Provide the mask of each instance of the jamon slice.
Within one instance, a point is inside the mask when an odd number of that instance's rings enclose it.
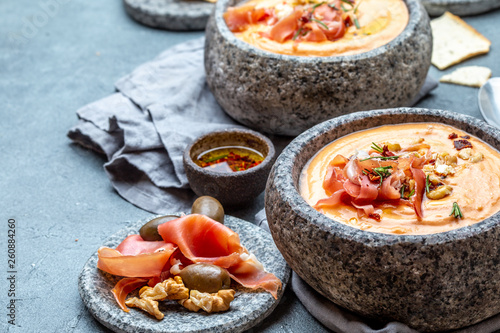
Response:
[[[177,245],[184,256],[194,262],[200,262],[211,263],[227,269],[233,278],[244,286],[253,289],[262,288],[269,292],[276,298],[278,289],[281,288],[281,281],[272,274],[265,272],[264,269],[254,256],[249,254],[246,248],[241,245],[238,234],[222,224],[203,215],[196,214],[192,214],[165,223],[158,226],[158,231],[166,243],[169,242]]]

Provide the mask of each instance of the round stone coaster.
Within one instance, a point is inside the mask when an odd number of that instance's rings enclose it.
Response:
[[[123,0],[126,11],[133,19],[143,24],[151,27],[169,30],[184,31],[204,30],[209,16],[214,8],[214,3],[198,0]]]
[[[422,0],[422,2],[430,16],[439,16],[448,11],[456,15],[461,16],[473,15],[483,13],[500,7],[500,0]]]
[[[248,329],[259,323],[271,313],[278,304],[283,294],[291,272],[269,233],[255,225],[237,218],[225,215],[225,225],[239,234],[242,245],[257,257],[267,271],[276,275],[283,283],[282,289],[278,293],[278,300],[274,299],[270,293],[258,290],[252,291],[233,283],[232,288],[236,290],[235,298],[227,312],[210,314],[201,311],[197,313],[190,312],[174,301],[160,302],[160,309],[165,315],[164,319],[160,321],[139,309],[131,308],[129,314],[120,309],[113,296],[111,290],[120,278],[97,269],[97,252],[92,255],[85,265],[79,277],[79,293],[85,305],[93,316],[106,327],[116,332],[146,332],[150,333],[187,332],[199,332],[203,331],[218,332],[240,332]],[[138,233],[139,228],[151,218],[135,223],[111,236],[102,246],[114,248],[129,235]],[[130,295],[136,297],[136,291]]]

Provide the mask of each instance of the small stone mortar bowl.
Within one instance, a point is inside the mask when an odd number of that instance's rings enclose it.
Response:
[[[426,235],[399,235],[368,232],[335,221],[322,214],[306,203],[298,191],[299,177],[306,163],[322,148],[329,143],[352,132],[389,124],[420,122],[436,122],[451,125],[475,135],[496,149],[500,151],[500,131],[475,118],[447,111],[411,108],[399,108],[349,114],[322,123],[301,134],[288,145],[277,159],[270,173],[266,189],[265,206],[270,229],[277,246],[292,269],[313,288],[336,304],[367,317],[383,321],[399,321],[421,331],[441,331],[454,329],[477,323],[500,312],[500,212],[477,224],[446,232]]]
[[[316,124],[331,118],[358,111],[410,105],[424,83],[430,65],[432,46],[432,38],[428,15],[419,0],[405,0],[410,16],[408,24],[402,33],[388,44],[364,53],[354,55],[322,57],[307,57],[283,55],[262,50],[240,40],[228,29],[223,17],[227,7],[236,5],[242,0],[219,0],[207,24],[205,50],[205,67],[208,85],[220,105],[233,118],[243,124],[263,132],[287,135],[296,135]]]
[[[275,158],[275,148],[271,141],[263,135],[254,131],[245,129],[229,129],[231,130],[216,131],[202,136],[197,139],[189,146],[186,149],[183,156],[183,162],[189,183],[193,191],[199,196],[207,195],[216,198],[224,205],[233,206],[237,206],[252,200],[265,190],[266,181]],[[226,146],[242,146],[256,150],[262,154],[265,158],[259,165],[246,170],[228,173],[213,171],[208,168],[202,168],[193,161],[202,153],[214,148]]]

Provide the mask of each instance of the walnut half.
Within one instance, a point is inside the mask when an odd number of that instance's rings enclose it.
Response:
[[[196,290],[191,291],[189,299],[179,301],[180,304],[189,310],[196,312],[201,309],[209,313],[214,312],[220,312],[228,310],[230,306],[230,302],[235,299],[234,298],[235,291],[231,289],[224,289],[219,291],[216,293],[202,293]]]
[[[189,298],[189,290],[185,287],[183,282],[180,276],[175,276],[174,279],[170,278],[160,283],[158,283],[153,287],[143,287],[140,291],[140,298],[144,299],[157,300],[166,300],[164,299],[175,300],[185,299]]]
[[[156,319],[160,320],[164,318],[164,314],[160,311],[159,310],[157,301],[149,299],[142,299],[135,297],[133,297],[126,300],[125,303],[127,306],[140,308],[141,309],[156,317]]]

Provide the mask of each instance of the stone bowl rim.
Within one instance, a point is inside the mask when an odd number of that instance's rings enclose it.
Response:
[[[420,0],[403,0],[409,12],[409,21],[404,30],[395,38],[388,43],[366,52],[351,55],[329,56],[316,57],[314,56],[302,56],[286,55],[263,50],[258,48],[239,39],[228,28],[223,18],[223,14],[226,10],[230,2],[236,2],[241,3],[245,1],[231,0],[218,0],[212,13],[215,24],[222,38],[232,46],[245,51],[260,58],[265,58],[283,61],[292,61],[302,63],[340,63],[348,61],[352,61],[368,59],[385,54],[388,51],[400,44],[413,35],[416,28],[421,17],[421,13],[428,15]],[[205,41],[205,48],[208,44],[208,41]]]
[[[234,128],[232,129],[218,130],[207,133],[198,137],[184,150],[183,159],[184,163],[192,169],[197,172],[213,178],[227,178],[228,180],[240,178],[264,171],[274,159],[276,152],[275,148],[271,140],[264,135],[253,130],[240,128]],[[268,151],[263,161],[257,166],[241,171],[230,173],[225,173],[213,171],[201,167],[194,162],[191,157],[191,151],[193,147],[204,140],[211,137],[218,136],[222,134],[243,134],[241,133],[252,136],[260,141],[262,144],[267,146]]]
[[[416,115],[423,117],[428,116],[441,117],[456,123],[450,125],[460,129],[467,125],[471,126],[484,133],[482,137],[478,135],[476,136],[484,141],[484,136],[489,136],[500,143],[500,130],[475,117],[445,110],[418,108],[396,108],[357,112],[349,114],[325,121],[307,130],[295,138],[282,152],[278,157],[273,168],[287,168],[275,172],[280,174],[280,182],[274,182],[277,191],[294,214],[323,231],[333,234],[342,239],[359,242],[371,247],[380,247],[397,244],[412,244],[435,245],[444,244],[478,235],[500,226],[500,211],[482,221],[475,224],[444,232],[421,235],[400,235],[379,233],[361,230],[336,221],[317,211],[302,198],[293,179],[293,168],[297,156],[305,152],[308,148],[308,142],[322,135],[328,135],[339,125],[345,126],[353,122],[363,119],[392,117],[404,114]],[[269,176],[267,189],[273,180]],[[368,126],[353,132],[371,128]],[[406,123],[403,121],[399,121],[393,124]],[[374,127],[390,125],[386,123]],[[315,150],[312,156],[320,150]],[[287,193],[283,197],[281,193]]]

